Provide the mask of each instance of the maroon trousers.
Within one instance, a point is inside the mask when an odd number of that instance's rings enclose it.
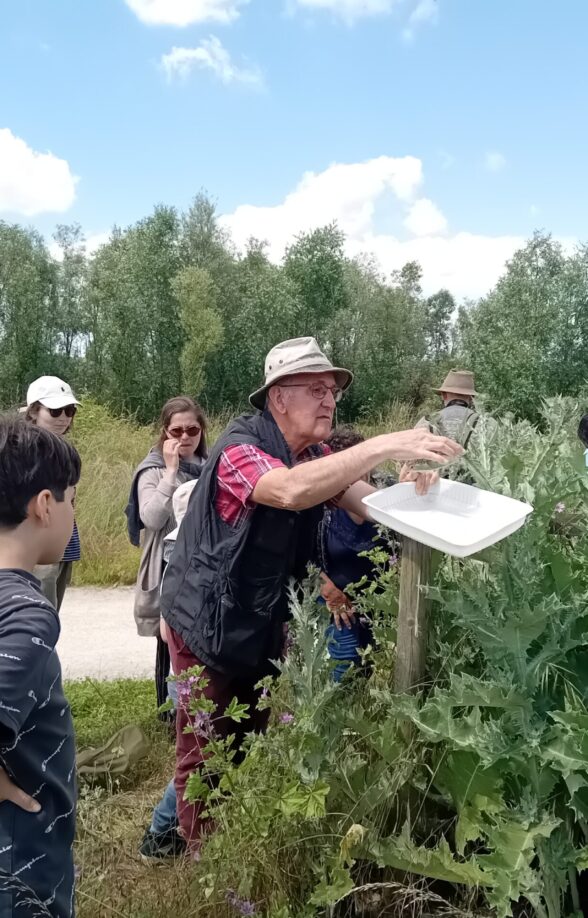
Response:
[[[246,733],[253,732],[263,732],[267,726],[269,711],[257,711],[256,706],[261,693],[254,687],[257,680],[250,680],[221,673],[205,666],[203,676],[210,681],[201,693],[217,705],[217,712],[213,715],[215,733],[220,736],[235,735],[235,746],[239,747]],[[201,817],[205,806],[202,802],[190,803],[184,800],[186,784],[190,775],[199,769],[204,759],[202,750],[207,744],[207,738],[192,731],[184,732],[185,727],[193,725],[194,718],[188,714],[186,696],[180,692],[176,719],[176,761],[175,782],[178,816],[181,833],[191,849],[197,850],[202,836],[207,830],[207,821]],[[193,654],[179,635],[168,626],[167,630],[173,673],[179,675],[190,667],[204,665]],[[239,723],[221,716],[233,698],[250,707],[250,717]]]

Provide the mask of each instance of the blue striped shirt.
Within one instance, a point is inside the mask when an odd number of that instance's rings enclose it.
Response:
[[[77,524],[74,519],[74,525],[72,535],[64,553],[62,560],[68,562],[79,561],[81,557],[81,550],[79,534]]]

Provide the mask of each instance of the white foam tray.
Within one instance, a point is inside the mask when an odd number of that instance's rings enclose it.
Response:
[[[503,539],[520,528],[533,509],[529,504],[458,482],[442,479],[424,495],[417,495],[414,484],[410,483],[399,484],[373,493],[363,499],[373,519],[393,529],[400,534],[448,554],[459,557],[465,557],[480,551]]]

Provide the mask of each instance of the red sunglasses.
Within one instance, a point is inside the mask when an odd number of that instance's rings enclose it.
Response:
[[[189,425],[187,426],[175,426],[171,428],[168,428],[168,433],[171,438],[180,440],[184,432],[189,437],[196,437],[201,431],[201,427],[197,425]]]

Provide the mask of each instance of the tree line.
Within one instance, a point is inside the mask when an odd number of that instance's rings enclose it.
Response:
[[[344,235],[334,223],[297,237],[278,266],[270,261],[263,241],[251,238],[244,253],[237,253],[227,232],[220,226],[212,200],[200,193],[185,213],[164,205],[125,230],[114,228],[108,242],[90,257],[79,225],[58,226],[54,236],[58,256],[35,230],[0,222],[0,404],[5,408],[22,402],[29,381],[45,373],[60,375],[119,414],[131,414],[143,423],[153,421],[165,399],[180,392],[196,396],[210,413],[240,409],[262,378],[264,355],[279,339],[314,334],[336,364],[352,367],[357,380],[340,408],[346,421],[384,411],[394,400],[422,402],[452,363],[466,365],[476,373],[478,386],[489,398],[490,407],[535,418],[542,394],[578,395],[584,387],[584,346],[588,332],[588,248],[567,255],[549,235],[537,234],[512,259],[495,288],[480,300],[457,307],[449,290],[426,297],[422,291],[420,266],[412,261],[386,278],[371,257],[346,258]]]

